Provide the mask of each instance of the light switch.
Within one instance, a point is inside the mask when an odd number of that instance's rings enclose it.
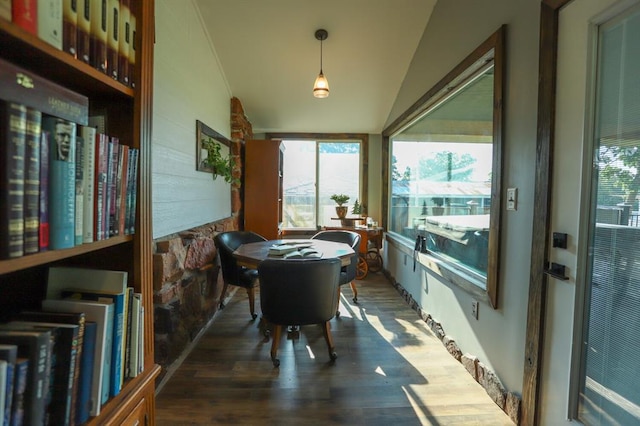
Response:
[[[507,200],[506,209],[509,210],[517,210],[517,188],[507,188]]]

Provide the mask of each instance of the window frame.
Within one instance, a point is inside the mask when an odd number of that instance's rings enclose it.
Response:
[[[382,132],[382,144],[383,180],[382,197],[383,227],[388,230],[390,202],[391,157],[390,152],[390,141],[393,136],[425,114],[430,108],[446,96],[451,85],[455,86],[457,81],[463,81],[485,66],[487,58],[493,53],[494,68],[493,127],[493,145],[490,219],[488,245],[487,275],[483,292],[478,280],[466,274],[454,264],[423,252],[417,259],[426,268],[452,283],[472,293],[484,295],[489,303],[494,309],[498,309],[498,294],[500,247],[500,233],[502,198],[503,145],[502,141],[503,129],[503,96],[504,86],[506,26],[503,25],[421,97]],[[394,241],[395,245],[413,247],[414,242],[393,233],[388,233],[388,238]]]
[[[273,132],[264,134],[266,139],[293,140],[307,140],[319,142],[360,142],[360,186],[359,190],[360,196],[359,201],[361,205],[368,206],[368,155],[369,149],[368,147],[369,135],[364,133],[316,133],[294,132],[284,132],[280,133]],[[284,228],[293,231],[300,229],[307,229],[305,228]],[[316,227],[318,226],[317,222],[318,218],[316,218]]]

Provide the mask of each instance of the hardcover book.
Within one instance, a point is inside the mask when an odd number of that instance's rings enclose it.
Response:
[[[60,118],[43,115],[42,122],[42,129],[50,134],[50,155],[49,186],[50,190],[49,199],[49,244],[51,249],[61,249],[75,247],[75,174],[76,162],[75,158],[76,146],[76,124]]]
[[[0,183],[0,259],[16,258],[24,255],[24,171],[26,127],[26,117],[27,109],[24,105],[0,100],[0,137],[0,169],[2,176]]]
[[[90,46],[91,24],[90,20],[91,2],[93,0],[77,0],[77,5],[78,9],[77,16],[77,58],[86,63],[90,63]]]
[[[83,268],[61,267],[49,267],[46,297],[50,299],[64,297],[68,295],[65,291],[72,289],[83,298],[87,298],[103,300],[107,298],[114,303],[114,321],[112,329],[112,365],[111,378],[116,381],[111,386],[112,397],[120,391],[124,369],[122,361],[123,355],[124,297],[127,290],[128,272]]]
[[[94,193],[95,189],[96,135],[96,129],[88,126],[80,126],[79,131],[82,137],[84,147],[83,152],[82,170],[83,176],[82,209],[84,214],[82,223],[83,225],[83,236],[82,241],[85,243],[90,243],[94,241]]]
[[[4,414],[6,401],[7,387],[6,388],[7,378],[8,362],[5,360],[0,358],[0,414]],[[4,423],[4,417],[0,417],[0,422]]]
[[[62,0],[38,0],[37,5],[37,30],[38,37],[61,51],[63,46],[63,9]]]
[[[38,28],[37,25],[37,0],[12,0],[12,19],[13,23],[21,27],[25,30],[33,34],[37,35]]]
[[[47,387],[49,370],[47,372],[47,366],[50,366],[50,353],[51,331],[44,331],[0,330],[0,343],[10,344],[14,344],[18,346],[18,357],[29,359],[29,367],[27,375],[27,382],[24,397],[24,424],[32,426],[40,426],[44,424],[46,419],[46,401],[48,396]]]
[[[41,132],[40,153],[39,195],[39,250],[44,251],[48,250],[49,244],[49,217],[48,213],[49,177],[49,146],[50,142],[49,133],[45,131],[46,132]]]
[[[90,44],[91,56],[90,54],[91,65],[100,71],[106,74],[107,70],[107,48],[108,30],[107,26],[108,18],[108,0],[91,0],[91,7],[90,17],[91,21]]]
[[[116,137],[111,137],[109,144],[108,161],[107,184],[107,192],[106,196],[107,212],[106,216],[107,220],[105,230],[106,238],[117,235],[116,232],[116,198],[117,176],[119,152],[120,148],[119,139]]]
[[[88,124],[88,98],[39,76],[0,58],[0,85],[2,89],[0,98],[9,101],[20,103],[38,110],[42,113],[58,117],[84,125]]]
[[[2,412],[0,409],[0,416],[2,416],[5,425],[10,425],[12,408],[14,387],[14,379],[17,357],[17,345],[0,344],[0,360],[7,362],[6,380],[4,383],[5,388],[4,409]],[[2,385],[1,381],[0,385]]]
[[[96,137],[95,168],[94,201],[94,237],[96,241],[105,239],[109,236],[105,235],[107,188],[108,162],[108,136],[102,133],[98,133]]]
[[[76,159],[75,174],[75,216],[74,241],[74,245],[80,245],[83,243],[84,235],[84,193],[85,185],[84,181],[85,177],[84,170],[85,142],[83,137],[77,131],[76,138],[76,151],[75,155]]]
[[[80,374],[77,393],[76,414],[76,424],[83,424],[88,420],[91,410],[91,391],[94,368],[95,353],[97,330],[97,323],[92,321],[86,321],[85,326],[84,337],[83,342],[80,369]]]
[[[136,56],[136,42],[137,44],[136,35],[136,19],[135,15],[131,11],[130,16],[130,31],[129,66],[129,86],[135,88],[136,84],[135,78]]]
[[[118,78],[120,82],[128,86],[129,84],[129,64],[130,34],[130,0],[120,0],[119,35],[118,58]]]
[[[127,195],[125,227],[127,234],[134,234],[135,232],[136,211],[137,189],[137,180],[139,159],[139,149],[135,148],[130,148],[129,159],[129,165],[130,173],[127,184]]]
[[[78,327],[76,356],[74,368],[73,385],[74,390],[71,401],[71,424],[74,424],[74,420],[77,410],[77,404],[78,390],[81,371],[81,359],[84,355],[83,351],[85,328],[86,321],[84,313],[51,312],[41,311],[23,311],[14,317],[16,320],[27,321],[33,321],[49,323],[53,323],[70,324]]]
[[[16,361],[13,395],[12,406],[11,421],[10,425],[20,425],[24,424],[25,400],[25,395],[28,381],[29,363],[29,359],[24,357],[18,357]]]
[[[116,177],[115,217],[114,232],[115,235],[125,235],[125,222],[127,174],[129,153],[129,147],[125,145],[120,145],[118,163],[118,171]]]
[[[39,206],[40,186],[40,162],[41,150],[40,146],[41,138],[41,114],[38,110],[28,107],[27,114],[25,146],[25,162],[24,203],[24,250],[25,254],[37,253],[40,249],[39,244],[39,222],[40,210]]]
[[[98,303],[80,300],[62,300],[46,299],[42,301],[42,309],[46,311],[65,312],[81,312],[85,314],[85,318],[87,322],[91,321],[97,323],[96,343],[94,353],[95,361],[93,364],[93,378],[91,390],[91,416],[96,416],[100,414],[103,403],[107,401],[109,396],[109,381],[111,366],[111,355],[113,312],[113,304]]]
[[[48,423],[58,425],[73,425],[72,410],[72,400],[75,389],[75,371],[78,348],[78,340],[79,326],[74,324],[52,323],[47,322],[14,320],[1,325],[3,329],[24,330],[49,330],[53,337],[53,344],[51,362],[51,369],[49,386]]]
[[[79,2],[76,0],[63,0],[63,26],[62,30],[63,38],[63,50],[72,56],[77,58],[77,34],[78,30],[77,26],[78,12],[77,8]]]
[[[12,0],[0,0],[0,18],[2,18],[8,21],[11,21],[12,17]]]
[[[118,81],[119,60],[118,56],[119,52],[120,25],[119,21],[120,17],[120,0],[107,0],[107,69],[107,75]]]

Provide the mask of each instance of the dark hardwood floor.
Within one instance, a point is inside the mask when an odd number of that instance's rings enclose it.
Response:
[[[381,274],[371,274],[357,283],[359,291],[358,304],[353,304],[350,286],[344,286],[340,305],[341,317],[330,320],[338,357],[334,364],[330,360],[320,326],[304,326],[296,339],[284,332],[279,348],[280,368],[273,368],[269,354],[271,341],[265,341],[258,328],[258,321],[250,321],[246,291],[236,291],[224,310],[220,312],[181,365],[159,391],[156,401],[156,421],[158,425],[480,425],[513,425],[513,423],[489,397],[484,390],[448,352],[438,339]]]

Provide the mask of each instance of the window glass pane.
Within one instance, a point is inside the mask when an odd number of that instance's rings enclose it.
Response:
[[[426,247],[430,253],[441,258],[451,264],[485,280],[487,273],[490,216],[493,145],[493,68],[488,68],[453,90],[451,94],[429,110],[411,125],[391,138],[391,192],[389,230],[412,240],[420,235],[426,237]]]
[[[638,196],[640,192],[640,9],[634,11],[602,27],[599,36],[594,152],[595,166],[591,214],[587,301],[579,403],[579,419],[588,425],[615,424],[640,424],[640,354],[637,349],[640,342],[640,231],[638,220]]]
[[[283,205],[283,228],[316,228],[316,196],[315,192],[316,168],[316,141],[294,140],[284,140],[283,183],[284,200]]]
[[[319,172],[318,189],[320,210],[318,225],[323,226],[330,225],[332,219],[337,217],[335,209],[336,203],[330,199],[332,194],[347,194],[351,199],[344,205],[349,205],[349,217],[353,205],[360,192],[360,142],[320,142],[318,146],[319,158]]]

